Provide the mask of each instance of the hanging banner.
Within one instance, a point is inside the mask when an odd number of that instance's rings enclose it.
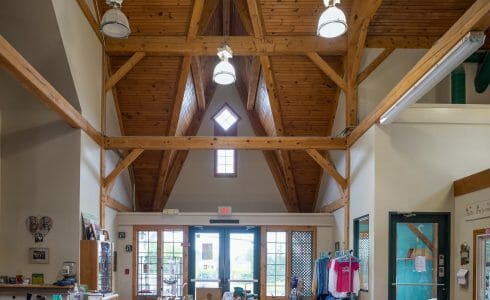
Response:
[[[481,219],[486,218],[490,218],[490,199],[486,200],[485,200],[474,202],[470,204],[466,205],[465,212],[465,220],[467,221]]]

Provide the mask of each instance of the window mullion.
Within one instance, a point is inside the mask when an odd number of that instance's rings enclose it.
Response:
[[[163,257],[164,257],[162,244],[163,242],[163,231],[162,229],[158,229],[157,242],[157,256],[158,254],[157,263],[157,296],[160,297],[162,296],[162,282],[163,274],[162,276],[163,270]]]

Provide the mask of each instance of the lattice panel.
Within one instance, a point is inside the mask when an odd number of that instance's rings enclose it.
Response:
[[[303,280],[304,284],[304,296],[308,297],[312,297],[312,287],[313,265],[313,233],[310,231],[291,231],[291,245],[292,249],[291,260],[291,275],[296,276]]]

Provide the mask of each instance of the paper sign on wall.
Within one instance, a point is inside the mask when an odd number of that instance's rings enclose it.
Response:
[[[415,259],[415,268],[416,272],[426,272],[426,260],[425,256],[416,256]]]
[[[490,199],[486,200],[485,200],[474,202],[470,204],[466,205],[465,212],[465,220],[467,221],[481,219],[486,218],[490,218]]]
[[[211,243],[203,243],[202,246],[202,260],[212,260],[213,258],[213,244]]]

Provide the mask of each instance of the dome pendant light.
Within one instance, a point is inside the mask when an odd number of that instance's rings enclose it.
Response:
[[[222,47],[218,48],[217,56],[222,60],[216,65],[213,74],[213,81],[218,84],[223,85],[228,85],[234,83],[236,79],[236,75],[235,70],[232,64],[228,61],[232,56],[232,51],[230,47],[225,43]]]
[[[105,12],[102,18],[100,29],[105,35],[112,38],[116,38],[120,39],[127,38],[131,32],[128,20],[125,14],[121,11],[121,7],[123,0],[106,0],[106,2],[111,8]]]
[[[342,35],[346,32],[348,28],[345,13],[335,5],[340,3],[340,0],[324,0],[324,3],[327,8],[320,17],[317,30],[317,35],[321,37],[328,38],[334,38]]]

